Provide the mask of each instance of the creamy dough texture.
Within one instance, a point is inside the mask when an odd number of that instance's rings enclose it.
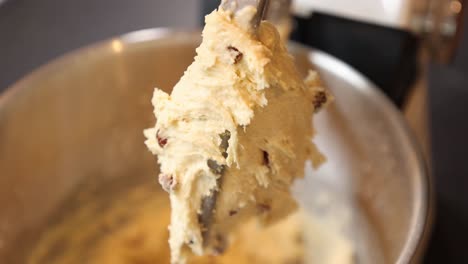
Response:
[[[297,206],[289,191],[295,178],[303,176],[304,163],[309,159],[317,167],[324,159],[311,140],[314,134],[311,118],[328,100],[328,94],[320,85],[317,74],[312,71],[304,81],[297,70],[292,57],[288,53],[275,27],[267,22],[262,22],[256,33],[250,28],[250,21],[256,12],[254,7],[247,7],[235,14],[220,9],[207,16],[201,46],[197,48],[197,55],[170,95],[156,88],[152,101],[157,121],[155,127],[145,130],[146,144],[153,154],[157,155],[161,170],[159,180],[164,189],[169,192],[172,207],[169,239],[172,263],[184,263],[190,255],[221,254],[230,242],[230,234],[241,224],[255,216],[265,225],[288,216]]]
[[[170,220],[170,209],[167,197],[145,181],[141,184],[115,193],[116,197],[102,196],[98,194],[91,195],[84,189],[78,195],[79,206],[67,212],[61,220],[49,226],[41,236],[36,245],[27,254],[26,264],[164,264],[170,262],[170,254],[167,240],[169,236],[167,226]],[[309,215],[305,210],[301,210],[267,227],[260,226],[254,218],[235,231],[235,240],[221,256],[193,256],[187,260],[187,264],[240,264],[244,263],[269,264],[301,263],[308,264],[354,264],[351,243],[328,221],[323,223],[314,215]]]

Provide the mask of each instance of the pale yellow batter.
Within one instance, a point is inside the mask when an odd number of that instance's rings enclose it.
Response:
[[[312,142],[314,132],[311,121],[312,115],[328,102],[328,94],[320,85],[317,75],[312,72],[305,82],[300,76],[275,27],[267,22],[263,22],[256,33],[251,30],[250,21],[256,12],[255,8],[247,7],[235,14],[221,9],[208,15],[203,33],[203,41],[192,64],[170,94],[156,88],[152,101],[157,121],[155,127],[145,131],[147,147],[157,156],[161,169],[159,180],[163,188],[169,192],[172,210],[169,241],[173,263],[184,263],[192,253],[198,255],[223,253],[232,238],[228,235],[240,225],[257,215],[261,223],[272,223],[287,216],[296,209],[296,204],[290,193],[290,187],[296,177],[303,177],[304,162],[311,160],[314,165],[319,165],[324,159]]]

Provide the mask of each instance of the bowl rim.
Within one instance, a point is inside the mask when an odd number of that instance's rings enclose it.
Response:
[[[376,100],[386,109],[390,116],[408,138],[410,146],[416,157],[419,171],[421,187],[419,191],[420,195],[419,207],[410,226],[406,241],[397,259],[396,263],[412,263],[419,262],[426,248],[431,233],[434,211],[435,194],[432,176],[425,158],[421,149],[414,135],[403,116],[397,108],[375,84],[351,66],[331,55],[319,50],[291,41],[288,45],[306,52],[309,60],[314,64],[314,61],[320,60],[343,71],[356,82],[364,83],[360,87],[361,91]],[[32,81],[38,76],[57,65],[65,62],[80,55],[83,52],[107,46],[112,49],[118,43],[118,45],[128,45],[154,41],[176,36],[193,40],[195,36],[200,37],[200,30],[181,30],[162,27],[158,28],[151,28],[134,31],[111,38],[93,43],[65,53],[39,66],[32,71],[10,85],[0,94],[0,114],[3,113],[9,102],[14,102],[13,98],[29,86],[22,85]]]
[[[327,65],[326,69],[333,69],[333,73],[339,72],[340,76],[344,76],[353,83],[355,88],[382,106],[392,123],[397,124],[402,133],[406,136],[417,162],[420,177],[418,195],[418,208],[413,209],[417,212],[412,217],[414,218],[410,226],[405,243],[395,263],[401,264],[410,263],[419,263],[422,259],[427,246],[428,241],[431,235],[435,208],[434,206],[435,200],[434,183],[433,178],[426,159],[420,146],[413,132],[410,128],[402,113],[390,99],[370,80],[353,67],[330,54],[317,49],[312,48],[300,43],[293,42],[288,45],[307,51],[309,60],[312,64]]]

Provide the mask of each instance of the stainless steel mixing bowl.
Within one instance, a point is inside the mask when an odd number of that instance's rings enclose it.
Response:
[[[175,32],[163,29],[152,29],[132,33],[76,51],[47,64],[18,82],[0,97],[0,263],[22,263],[40,234],[41,228],[51,223],[50,215],[61,210],[72,210],[62,203],[85,182],[105,180],[117,181],[123,177],[138,179],[159,189],[154,180],[157,174],[155,158],[144,148],[142,130],[154,124],[150,100],[154,86],[169,91],[193,59],[194,51],[200,40],[199,33]],[[314,199],[313,194],[325,189],[338,196],[352,209],[348,230],[355,244],[358,263],[403,263],[416,262],[428,232],[430,209],[430,183],[423,159],[398,110],[369,82],[354,70],[338,60],[323,53],[292,44],[291,48],[303,73],[313,65],[321,74],[325,83],[335,93],[336,103],[316,118],[319,146],[328,157],[329,163],[300,184],[296,191],[305,204]],[[106,193],[103,184],[102,195]]]

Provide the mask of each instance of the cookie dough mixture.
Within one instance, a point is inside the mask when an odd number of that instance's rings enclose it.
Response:
[[[27,260],[23,263],[34,264],[155,264],[170,263],[170,253],[167,241],[169,234],[167,227],[170,220],[170,208],[167,196],[145,182],[126,191],[119,191],[115,196],[101,196],[97,191],[95,195],[81,193],[76,200],[79,205],[64,215],[44,232],[35,246],[28,254]],[[270,264],[300,263],[309,264],[351,264],[353,252],[350,242],[333,227],[321,224],[317,217],[308,214],[303,210],[299,210],[293,214],[267,227],[262,227],[254,218],[236,231],[235,239],[225,253],[219,256],[193,256],[186,261],[190,264],[236,264],[247,263]]]
[[[153,154],[157,155],[161,170],[158,181],[169,194],[172,208],[169,239],[172,263],[184,263],[190,255],[221,254],[231,242],[230,234],[242,223],[248,222],[254,215],[264,224],[270,224],[291,214],[296,209],[296,203],[290,193],[290,187],[295,178],[302,177],[305,161],[310,160],[316,166],[325,160],[312,142],[314,132],[311,121],[312,115],[329,102],[329,94],[321,87],[316,73],[312,72],[304,81],[297,70],[293,59],[286,49],[275,27],[267,22],[262,22],[258,29],[253,32],[250,21],[257,11],[252,7],[247,7],[235,13],[220,9],[207,16],[203,36],[203,41],[192,64],[170,94],[156,88],[152,101],[157,121],[155,127],[145,130],[146,144]]]

